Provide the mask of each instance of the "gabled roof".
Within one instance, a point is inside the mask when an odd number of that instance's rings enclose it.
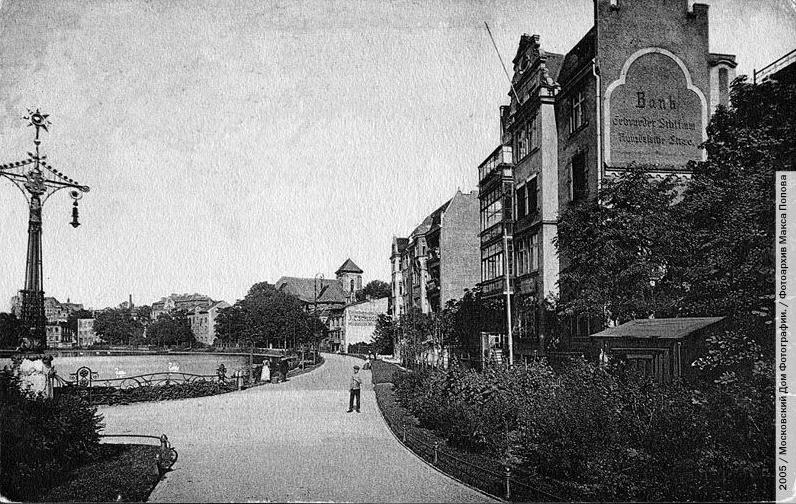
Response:
[[[442,213],[446,210],[452,199],[449,199],[437,209],[424,218],[420,225],[417,226],[410,235],[410,240],[417,236],[425,234],[433,227],[439,225]]]
[[[597,338],[636,338],[649,339],[653,338],[668,339],[681,339],[692,333],[721,321],[725,317],[684,317],[682,318],[640,319],[636,319],[616,327],[608,328],[591,336]]]
[[[331,303],[344,303],[348,300],[346,294],[343,290],[342,287],[338,281],[336,281],[323,289],[319,297],[318,301],[326,304]]]
[[[286,277],[281,277],[275,284],[276,289],[296,297],[304,303],[311,303],[315,302],[316,292],[318,302],[345,302],[345,296],[341,288],[339,281],[335,279],[317,279],[317,292],[315,278]],[[326,301],[323,301],[324,292],[330,288],[332,289],[327,295]],[[335,294],[338,292],[343,295]]]
[[[565,89],[570,83],[570,79],[574,77],[586,64],[591,64],[591,60],[596,56],[596,32],[593,26],[584,36],[566,55],[557,76],[557,82]]]
[[[337,274],[342,273],[356,273],[360,274],[364,271],[358,267],[349,257],[343,264],[335,273]]]

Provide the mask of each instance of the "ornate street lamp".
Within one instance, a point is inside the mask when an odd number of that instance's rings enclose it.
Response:
[[[21,190],[29,204],[29,227],[24,289],[20,290],[21,300],[21,320],[28,334],[27,340],[23,340],[23,349],[38,351],[46,349],[46,343],[42,259],[42,206],[52,194],[62,189],[70,189],[69,194],[73,201],[71,225],[75,228],[79,226],[78,215],[78,202],[90,189],[55,169],[45,161],[46,156],[40,154],[40,130],[48,131],[49,124],[48,115],[37,111],[28,110],[28,116],[24,117],[35,130],[35,153],[28,152],[28,158],[23,160],[0,165],[0,175],[10,180]]]
[[[312,332],[314,353],[313,351],[313,363],[315,364],[316,355],[318,350],[318,344],[316,332],[316,324],[318,319],[317,312],[318,296],[319,292],[318,287],[318,280],[320,277],[321,283],[321,292],[323,288],[323,284],[324,276],[322,273],[317,273],[314,277],[314,316],[312,326],[313,324]]]

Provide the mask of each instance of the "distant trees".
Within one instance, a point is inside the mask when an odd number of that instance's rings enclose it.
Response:
[[[196,345],[196,340],[191,328],[190,322],[185,311],[180,310],[170,314],[161,314],[158,318],[147,327],[147,340],[152,344],[156,344],[159,346],[192,346]]]
[[[273,285],[266,282],[260,282],[252,286],[243,300],[239,300],[231,307],[221,310],[216,320],[215,330],[217,339],[228,345],[248,345],[252,343],[259,347],[267,347],[271,345],[278,347],[317,344],[318,340],[326,336],[325,327],[321,322],[305,312],[300,301],[295,297],[278,290]]]
[[[378,299],[391,296],[391,287],[389,283],[379,280],[372,280],[361,289],[356,292],[356,297],[357,301],[363,301],[369,299]]]
[[[135,318],[131,309],[127,308],[110,308],[95,313],[94,332],[110,345],[135,345],[143,343],[144,326],[141,321]]]

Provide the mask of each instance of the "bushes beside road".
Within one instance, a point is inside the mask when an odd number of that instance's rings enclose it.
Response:
[[[508,464],[518,471],[546,481],[559,481],[555,493],[569,500],[770,500],[773,496],[773,469],[770,455],[773,448],[772,407],[768,391],[718,389],[710,386],[699,392],[680,385],[663,386],[632,376],[622,375],[579,360],[556,373],[542,361],[521,369],[489,369],[481,373],[455,366],[446,371],[428,370],[395,375],[395,397],[419,421],[419,425],[433,430],[455,447]]]
[[[99,431],[102,419],[93,408],[79,398],[61,397],[55,400],[27,399],[19,390],[17,382],[10,373],[0,373],[0,449],[0,493],[7,498],[17,500],[31,500],[41,489],[55,484],[68,472],[97,454],[99,449]]]

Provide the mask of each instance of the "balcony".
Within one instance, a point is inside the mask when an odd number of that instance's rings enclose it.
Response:
[[[479,183],[483,181],[497,171],[502,170],[502,177],[512,177],[513,159],[512,150],[511,146],[501,145],[483,162],[479,166]]]

